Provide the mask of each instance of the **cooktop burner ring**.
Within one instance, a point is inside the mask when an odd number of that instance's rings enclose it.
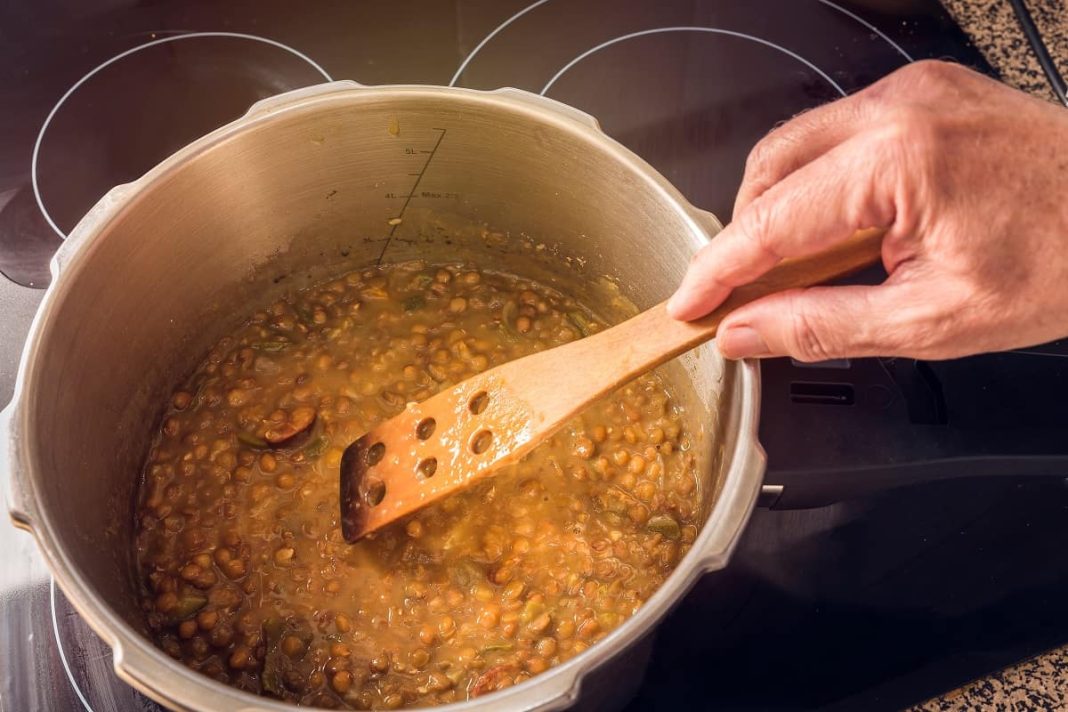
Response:
[[[69,664],[59,630],[56,606],[56,586],[54,577],[49,577],[51,619],[53,632],[62,666],[69,682],[77,697],[87,712],[94,712],[86,697],[77,682]]]
[[[550,0],[538,0],[514,14],[499,25],[479,42],[461,63],[448,84],[451,87],[456,85],[460,77],[468,65],[483,48],[487,44],[497,35],[514,22],[538,7],[548,2]]]
[[[824,5],[833,9],[849,17],[865,27],[874,33],[890,45],[910,63],[916,60],[897,43],[886,34],[874,25],[848,9],[842,7],[831,0],[816,0]]]
[[[468,66],[486,45],[495,37],[520,18],[550,1],[548,0],[537,0],[506,19],[484,37],[463,60],[450,80],[448,86],[455,86]],[[888,44],[908,62],[916,61],[907,51],[885,33],[874,25],[853,12],[840,6],[831,0],[815,0],[818,2],[850,18],[865,27]],[[554,76],[540,93],[544,95],[554,82],[573,64],[596,51],[617,41],[652,33],[650,30],[622,37],[602,44],[582,54]],[[792,55],[816,71],[845,95],[840,87],[816,67],[797,55]],[[724,30],[723,34],[734,34],[762,42],[767,42],[751,36]],[[716,28],[691,28],[693,29],[710,31]],[[783,50],[780,46],[766,43],[778,49]],[[661,28],[657,31],[665,31],[669,28]]]
[[[833,87],[844,98],[848,93],[833,79],[816,65],[795,52],[763,38],[736,31],[719,28],[699,26],[673,26],[648,29],[619,36],[601,43],[581,53],[567,63],[551,77],[539,93],[544,96],[563,75],[582,60],[601,50],[624,41],[640,37],[671,32],[700,32],[721,35],[749,40],[776,50],[802,63],[815,72]]]
[[[48,113],[36,137],[31,158],[31,185],[38,208],[47,223],[60,239],[66,239],[67,235],[58,225],[46,207],[40,190],[38,176],[38,161],[41,146],[46,133],[55,116],[71,96],[85,83],[104,69],[129,56],[149,48],[182,40],[201,38],[227,38],[249,40],[278,48],[304,61],[328,81],[334,80],[324,68],[303,52],[281,42],[261,36],[244,33],[212,31],[214,32],[188,32],[160,38],[130,48],[108,59],[95,67],[74,83],[60,98]]]

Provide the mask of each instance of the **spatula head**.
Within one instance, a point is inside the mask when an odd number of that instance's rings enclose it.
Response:
[[[736,290],[714,311],[696,322],[683,323],[670,318],[663,303],[603,332],[499,366],[419,404],[412,404],[400,415],[376,427],[347,448],[341,462],[341,511],[344,538],[351,542],[522,457],[565,421],[599,398],[642,373],[712,337],[724,315],[743,304],[778,291],[818,284],[853,272],[880,259],[883,230],[859,231],[850,239],[818,255],[783,261],[760,279]]]
[[[372,429],[347,447],[341,460],[340,491],[342,533],[347,542],[353,542],[385,525],[457,490],[522,456],[532,445],[532,412],[522,398],[517,396],[495,369],[442,392],[420,403],[410,403],[402,413]]]

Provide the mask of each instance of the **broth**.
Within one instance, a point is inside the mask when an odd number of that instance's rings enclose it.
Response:
[[[240,329],[218,342],[188,381],[174,393],[145,465],[135,525],[138,564],[144,584],[143,606],[157,642],[166,652],[207,676],[245,690],[303,704],[334,708],[372,709],[447,703],[487,693],[527,679],[584,651],[634,613],[665,579],[696,537],[700,497],[691,440],[668,384],[657,374],[646,374],[589,408],[517,464],[352,546],[343,542],[339,524],[338,468],[343,448],[375,424],[399,413],[408,401],[420,401],[485,369],[605,328],[591,311],[568,297],[531,281],[466,265],[411,262],[356,271],[257,310]]]

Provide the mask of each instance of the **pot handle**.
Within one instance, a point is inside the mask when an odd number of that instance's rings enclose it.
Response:
[[[338,80],[305,87],[275,95],[255,102],[246,112],[244,118],[250,118],[274,112],[294,102],[318,96],[357,89],[365,88],[365,86],[353,80]]]
[[[31,515],[30,500],[25,487],[19,478],[16,449],[18,440],[14,427],[15,398],[12,403],[0,411],[0,476],[6,476],[6,484],[3,491],[4,502],[12,522],[16,527],[31,532],[33,519]]]
[[[499,707],[527,712],[557,712],[573,706],[578,697],[581,680],[573,670],[558,670],[552,673],[536,677],[530,682],[511,688],[500,696]],[[143,692],[154,691],[153,697],[159,702],[170,707],[179,706],[179,700],[160,697],[159,691],[174,687],[176,680],[160,666],[154,666],[162,674],[152,675],[145,673],[154,667],[142,651],[133,646],[129,647],[116,642],[113,647],[113,666],[118,677],[126,683]],[[265,709],[253,703],[234,707],[232,696],[211,694],[217,699],[206,698],[203,687],[197,696],[205,708],[232,709],[236,712],[261,712]]]
[[[756,412],[745,415],[739,430],[740,441],[726,486],[715,506],[716,512],[709,518],[713,524],[707,540],[700,541],[694,546],[700,548],[700,571],[714,571],[723,568],[727,563],[755,506],[760,495],[768,457],[759,441]],[[715,214],[687,203],[687,211],[707,240],[713,239],[723,228],[723,224]],[[743,379],[755,383],[756,400],[759,404],[759,364],[749,359],[738,364]]]
[[[189,680],[177,679],[163,666],[153,663],[138,646],[109,642],[113,651],[113,667],[118,678],[167,707],[173,709],[191,709],[183,704],[192,699],[196,701],[198,709],[227,709],[236,712],[264,712],[267,708],[257,704],[241,702],[239,707],[235,705],[234,696],[228,692],[219,693],[204,686],[196,686],[200,674],[189,671],[182,671],[190,676]],[[197,687],[196,692],[176,697],[163,692],[177,687],[184,690]]]
[[[578,699],[581,682],[579,675],[572,669],[563,670],[558,669],[541,676],[536,676],[529,682],[511,689],[512,693],[503,695],[497,706],[498,708],[520,710],[524,712],[555,712],[571,708]]]
[[[3,492],[12,522],[17,527],[28,531],[32,530],[33,516],[28,485],[24,482],[20,482],[17,451],[19,436],[15,429],[16,409],[21,397],[17,386],[16,391],[10,403],[0,413],[0,476],[6,475],[7,481]],[[74,256],[90,234],[99,234],[99,227],[112,217],[135,184],[121,184],[111,189],[91,208],[66,237],[50,260],[49,269],[53,285],[67,268]]]
[[[148,663],[140,657],[138,653],[124,645],[116,642],[110,642],[112,649],[112,662],[115,673],[121,680],[138,690],[143,691],[161,689],[153,686],[150,676],[146,675],[141,671],[148,669]],[[165,703],[169,700],[156,700]]]
[[[160,691],[169,689],[175,682],[170,675],[166,675],[166,679],[144,672],[152,669],[151,662],[134,646],[129,646],[120,642],[108,641],[112,648],[112,658],[113,668],[118,678],[135,689],[149,695],[158,702],[169,707],[177,708],[176,701],[160,695]],[[160,665],[156,669],[162,669]]]
[[[110,219],[119,206],[126,200],[126,195],[137,183],[127,183],[115,186],[104,195],[97,202],[81,219],[64,240],[50,261],[50,271],[52,282],[55,283],[70,261],[72,256],[88,234],[98,233],[101,225]]]
[[[767,456],[758,439],[758,412],[754,409],[743,413],[738,435],[739,444],[732,458],[732,463],[722,491],[709,518],[709,538],[703,541],[699,538],[695,546],[700,552],[700,571],[713,571],[722,569],[728,562],[755,507],[761,493],[767,461]],[[748,360],[738,363],[742,379],[756,383],[756,402],[759,402],[759,366],[756,361]]]
[[[709,211],[690,205],[689,210],[690,215],[700,227],[709,240],[723,230],[724,225],[715,214]]]
[[[602,129],[597,119],[588,113],[564,103],[538,94],[511,87],[504,87],[490,92],[492,93],[529,106],[543,110],[547,110],[601,132]]]

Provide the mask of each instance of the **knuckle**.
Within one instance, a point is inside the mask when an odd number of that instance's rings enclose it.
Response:
[[[968,70],[955,63],[939,60],[927,59],[913,62],[884,77],[857,96],[882,108],[904,98],[939,96],[951,90],[971,75]]]
[[[897,142],[912,142],[927,131],[930,124],[930,118],[929,113],[920,107],[912,104],[903,104],[890,109],[884,121],[885,131],[884,138]]]
[[[879,82],[854,95],[851,99],[855,114],[859,120],[859,124],[863,127],[881,122],[887,105],[891,103],[886,100],[887,87]]]
[[[933,156],[933,150],[942,140],[937,115],[925,108],[914,104],[902,104],[888,110],[884,120],[876,131],[875,139],[878,155],[885,160],[885,165],[900,165],[904,162],[914,168],[921,167],[913,165],[917,160]]]
[[[919,88],[928,89],[950,86],[959,80],[966,70],[958,64],[941,60],[925,59],[907,65],[893,74],[897,81],[905,88]]]
[[[744,176],[746,182],[759,182],[761,178],[769,174],[782,137],[776,135],[777,131],[773,131],[758,142],[748,154],[745,165]]]
[[[957,80],[961,77],[969,74],[969,70],[957,62],[944,60],[927,59],[916,63],[925,76],[932,79],[944,81],[953,81]]]
[[[754,244],[760,252],[778,259],[780,255],[774,244],[772,211],[766,203],[758,200],[742,213],[738,221],[745,238]]]
[[[834,348],[833,343],[823,324],[799,304],[795,298],[791,307],[792,315],[788,337],[789,341],[787,345],[792,356],[804,362],[816,362],[834,358],[837,354]]]
[[[754,145],[747,156],[744,173],[746,180],[774,180],[790,166],[790,157],[794,149],[801,145],[801,137],[819,125],[818,117],[820,112],[813,109],[808,109],[777,125]]]

